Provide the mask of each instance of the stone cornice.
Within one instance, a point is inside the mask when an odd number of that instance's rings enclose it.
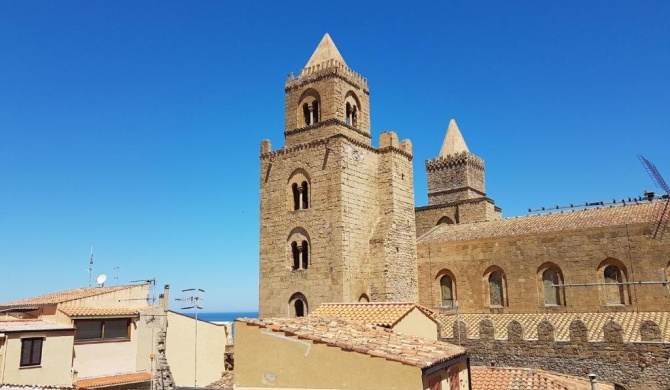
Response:
[[[328,69],[290,80],[285,83],[285,93],[298,90],[307,84],[309,84],[328,79],[334,78],[338,78],[357,90],[361,90],[364,94],[369,95],[369,90],[358,83],[352,80],[345,74],[339,72],[337,68],[328,68]]]
[[[486,196],[486,193],[469,186],[463,186],[465,187],[461,187],[447,190],[428,192],[428,196],[433,195],[447,194],[459,192],[466,190],[470,190],[484,197]]]
[[[468,165],[478,169],[484,170],[484,160],[469,152],[463,152],[458,154],[445,157],[441,157],[430,160],[426,160],[425,165],[428,172],[451,168],[461,166]]]
[[[425,206],[415,207],[415,211],[417,212],[431,210],[435,210],[445,208],[453,207],[457,206],[461,204],[469,204],[478,203],[483,201],[494,205],[494,200],[490,198],[486,197],[482,197],[480,198],[468,199],[436,205],[429,205]],[[501,209],[495,207],[499,210]]]
[[[371,140],[371,136],[370,134],[358,129],[351,126],[342,121],[335,118],[333,118],[311,125],[300,128],[289,130],[284,131],[284,137],[310,131],[315,129],[319,129],[328,126],[334,126],[338,125],[342,126],[359,134]]]

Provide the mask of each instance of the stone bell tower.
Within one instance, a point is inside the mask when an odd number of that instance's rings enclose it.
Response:
[[[417,301],[417,281],[412,160],[412,149],[409,140],[399,141],[396,133],[386,132],[381,134],[378,148],[373,147],[371,140],[369,91],[366,79],[349,68],[331,38],[326,34],[303,69],[298,74],[290,73],[285,84],[285,146],[273,151],[268,139],[261,142],[260,203],[260,244],[259,311],[261,316],[302,316],[325,302],[386,301]]]

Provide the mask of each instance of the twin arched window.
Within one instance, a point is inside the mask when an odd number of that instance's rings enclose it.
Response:
[[[291,244],[292,259],[293,261],[292,266],[292,270],[307,269],[309,266],[309,243],[304,239],[301,243],[294,241]]]
[[[307,181],[303,181],[299,186],[297,182],[292,184],[293,204],[293,210],[303,210],[309,208],[309,190]]]
[[[346,124],[353,127],[357,127],[358,113],[358,107],[354,104],[347,102],[346,105]]]
[[[304,126],[308,126],[313,125],[319,122],[319,104],[318,100],[314,100],[310,103],[305,102],[302,106],[302,109],[304,122]]]

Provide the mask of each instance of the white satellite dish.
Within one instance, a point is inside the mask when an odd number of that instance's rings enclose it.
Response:
[[[107,276],[105,274],[101,274],[96,278],[96,282],[101,286],[103,286],[105,281],[107,280]]]

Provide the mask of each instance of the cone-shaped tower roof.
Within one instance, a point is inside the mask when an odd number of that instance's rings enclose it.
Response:
[[[313,53],[309,60],[305,66],[305,68],[317,65],[329,60],[335,60],[348,67],[345,62],[339,51],[328,33],[326,33]]]
[[[464,152],[470,152],[457,125],[455,120],[451,118],[447,131],[439,156],[441,158],[447,157],[449,155],[453,155]]]

